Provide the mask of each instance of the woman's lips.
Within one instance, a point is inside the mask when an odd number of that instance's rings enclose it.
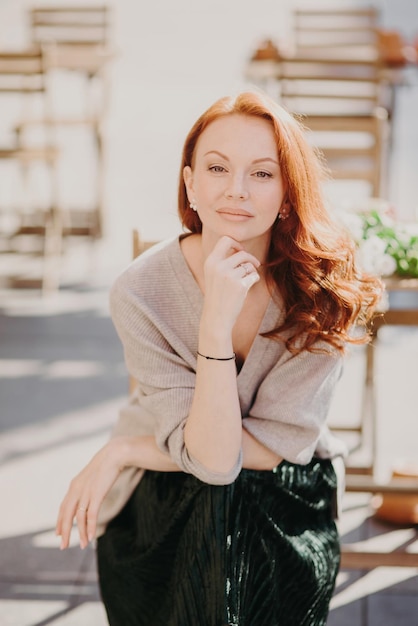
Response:
[[[218,209],[216,212],[227,219],[230,219],[236,221],[242,221],[247,220],[253,217],[253,215],[247,211],[242,209],[230,209],[224,208],[226,209]]]

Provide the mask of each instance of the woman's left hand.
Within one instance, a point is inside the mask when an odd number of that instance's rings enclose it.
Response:
[[[69,546],[70,536],[74,518],[76,519],[80,540],[80,545],[83,550],[95,536],[99,507],[125,465],[123,461],[126,442],[126,437],[116,437],[108,442],[92,459],[87,465],[71,482],[68,490],[60,506],[56,527],[56,534],[61,536],[61,550]]]

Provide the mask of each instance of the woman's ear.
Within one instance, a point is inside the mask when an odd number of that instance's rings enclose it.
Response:
[[[190,166],[185,166],[183,170],[183,178],[186,189],[189,202],[191,202],[193,197],[194,197],[193,184],[193,174],[192,170]]]

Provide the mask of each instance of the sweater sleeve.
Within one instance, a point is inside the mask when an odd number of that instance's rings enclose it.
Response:
[[[286,359],[280,359],[259,386],[256,397],[247,417],[243,418],[243,427],[261,443],[288,461],[299,464],[308,464],[314,454],[324,428],[335,386],[341,374],[342,366],[342,356],[329,350],[328,353],[312,353],[306,351]]]
[[[129,276],[129,270],[116,280],[110,292],[110,310],[115,327],[123,345],[126,363],[129,373],[138,383],[141,408],[154,418],[154,433],[158,447],[170,456],[182,471],[192,474],[204,482],[212,484],[227,484],[234,481],[242,468],[242,458],[241,454],[231,472],[221,474],[208,470],[189,454],[184,441],[184,429],[191,405],[195,387],[195,355],[191,354],[177,333],[169,324],[170,316],[158,314],[158,305],[143,294],[139,293]],[[181,314],[183,307],[178,310],[170,310],[171,316]]]

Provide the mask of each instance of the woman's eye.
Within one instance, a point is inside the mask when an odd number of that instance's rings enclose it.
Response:
[[[226,169],[222,166],[218,165],[214,165],[209,167],[209,171],[218,172],[224,172],[225,170]]]
[[[258,171],[255,173],[256,177],[263,178],[271,178],[272,176],[272,174],[268,172],[264,171]]]

